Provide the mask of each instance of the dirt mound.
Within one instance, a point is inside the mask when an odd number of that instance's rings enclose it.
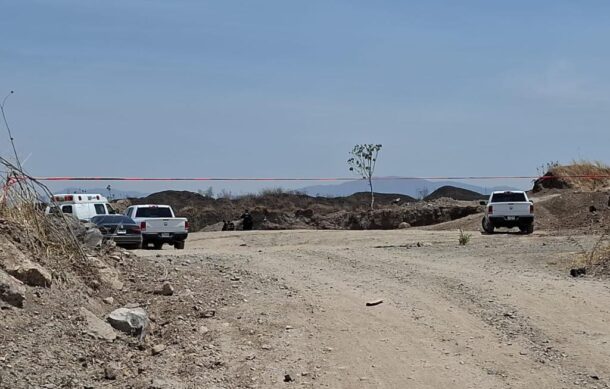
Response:
[[[572,189],[586,191],[593,191],[608,190],[610,187],[610,167],[600,162],[580,162],[567,165],[561,165],[551,166],[548,171],[534,183],[533,192],[537,193],[546,189]]]
[[[595,192],[561,191],[554,195],[550,195],[540,201],[533,200],[536,212],[536,225],[540,228],[548,230],[587,230],[593,232],[600,231],[604,228],[606,221],[610,220],[610,192]]]
[[[465,189],[452,186],[442,186],[430,194],[431,195],[426,196],[424,200],[429,201],[441,198],[448,198],[456,200],[467,201],[475,201],[485,199],[489,196],[484,195],[477,192]]]
[[[567,230],[597,234],[602,232],[610,220],[610,192],[586,192],[558,190],[548,192],[543,196],[533,196],[535,211],[535,228],[540,230],[553,231],[563,231]],[[430,227],[428,228],[434,230],[447,230],[461,228],[467,230],[476,230],[480,229],[483,212],[460,219]]]
[[[235,199],[213,199],[190,192],[165,191],[151,195],[142,199],[131,199],[133,203],[140,204],[147,203],[170,204],[178,214],[189,219],[192,231],[219,231],[222,227],[222,220],[236,220],[237,226],[239,216],[244,209],[249,209],[254,221],[254,228],[271,230],[286,229],[390,229],[397,228],[403,222],[413,226],[427,225],[455,219],[478,211],[478,204],[462,202],[449,199],[440,199],[428,202],[418,202],[410,196],[395,194],[375,194],[377,208],[371,212],[368,207],[369,201],[369,193],[363,192],[344,197],[313,197],[296,193],[276,192],[245,196]]]

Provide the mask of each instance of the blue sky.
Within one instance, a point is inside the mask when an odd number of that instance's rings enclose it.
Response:
[[[566,162],[579,157],[608,162],[610,139],[610,47],[610,3],[606,1],[418,1],[313,0],[301,1],[162,1],[0,0],[0,95],[16,90],[5,105],[19,151],[32,175],[191,176],[345,176],[347,153],[355,143],[383,143],[378,175],[511,175],[536,174],[536,167],[551,160]],[[169,188],[204,189],[204,184],[142,184],[129,187],[150,190]],[[6,135],[0,144],[2,156],[11,155]],[[224,186],[237,192],[258,187],[236,184]]]

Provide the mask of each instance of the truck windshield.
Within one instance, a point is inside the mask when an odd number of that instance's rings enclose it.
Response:
[[[136,214],[135,218],[171,218],[172,214],[169,207],[146,207],[144,208],[138,208]]]
[[[513,202],[525,202],[526,200],[525,195],[522,193],[517,193],[510,192],[508,193],[498,193],[494,194],[491,201],[492,203]]]

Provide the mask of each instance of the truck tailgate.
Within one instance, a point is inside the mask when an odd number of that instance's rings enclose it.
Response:
[[[187,233],[186,226],[187,218],[150,218],[146,220],[146,233]]]
[[[514,203],[493,203],[493,215],[504,216],[521,216],[530,215],[530,208],[531,204],[528,202],[516,202]]]

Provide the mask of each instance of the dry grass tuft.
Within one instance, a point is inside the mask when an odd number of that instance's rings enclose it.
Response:
[[[588,273],[595,275],[610,275],[610,245],[608,245],[591,252],[581,255],[575,262],[575,267],[582,268],[586,268]]]
[[[610,236],[610,228],[600,235],[600,236],[591,250],[585,251],[576,258],[573,265],[578,268],[585,268],[588,273],[596,275],[610,275],[610,243],[607,241]]]
[[[39,199],[43,187],[39,187],[35,181],[9,176],[5,178],[0,197],[0,228],[4,234],[11,236],[12,240],[17,242],[24,246],[33,254],[38,257],[60,257],[70,260],[77,260],[85,257],[80,244],[72,230],[73,224],[62,214],[55,216],[46,215]]]
[[[459,236],[458,241],[459,245],[460,245],[464,246],[468,244],[472,236],[471,234],[464,233],[462,229],[460,227],[459,232]]]

